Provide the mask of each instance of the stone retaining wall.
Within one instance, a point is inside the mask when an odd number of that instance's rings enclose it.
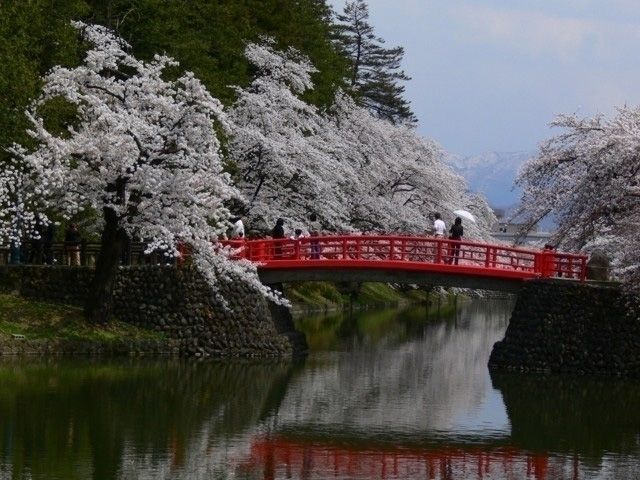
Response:
[[[114,292],[113,314],[119,320],[152,330],[160,331],[177,344],[179,353],[185,355],[223,357],[284,357],[304,353],[306,344],[293,329],[292,323],[273,317],[265,299],[241,284],[220,283],[220,292],[228,302],[226,309],[216,297],[209,286],[195,269],[188,267],[178,268],[170,266],[135,266],[120,268]],[[0,291],[12,291],[29,298],[82,305],[87,294],[87,287],[93,274],[92,269],[80,267],[21,266],[1,266],[0,271]],[[288,311],[277,310],[273,313],[286,317]]]
[[[170,339],[145,339],[133,338],[104,341],[99,340],[51,339],[10,339],[0,337],[0,356],[44,356],[48,357],[55,356],[109,357],[122,356],[174,356],[180,354],[180,345],[178,341]]]
[[[627,307],[628,300],[618,286],[599,284],[594,285],[570,283],[562,280],[538,280],[527,282],[520,292],[504,339],[495,344],[488,365],[493,370],[562,373],[577,375],[598,375],[640,377],[640,318]]]

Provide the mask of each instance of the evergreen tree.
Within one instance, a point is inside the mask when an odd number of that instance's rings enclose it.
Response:
[[[165,52],[180,62],[180,68],[192,71],[201,79],[209,91],[227,105],[235,100],[235,92],[229,85],[248,86],[255,71],[243,54],[247,43],[258,41],[263,36],[274,37],[279,48],[293,47],[309,57],[318,70],[313,77],[316,88],[308,93],[309,100],[318,105],[330,104],[338,86],[342,86],[347,70],[347,63],[331,42],[330,10],[325,0],[188,0],[86,0],[91,6],[91,15],[85,20],[112,28],[133,47],[133,53],[144,59],[151,59],[157,52]]]
[[[131,53],[144,60],[151,60],[156,53],[166,53],[181,63],[171,73],[175,76],[186,70],[193,71],[211,93],[227,105],[235,101],[235,92],[229,85],[248,86],[255,72],[243,54],[248,42],[257,41],[263,34],[275,38],[280,48],[294,47],[309,57],[318,70],[312,75],[316,88],[305,93],[305,100],[319,106],[326,106],[332,102],[337,87],[344,86],[343,79],[347,77],[347,61],[332,44],[330,13],[326,0],[202,0],[33,0],[0,0],[0,142],[0,163],[7,159],[6,148],[15,142],[27,144],[32,140],[25,134],[28,126],[24,113],[32,98],[36,97],[42,85],[41,79],[54,65],[77,66],[82,58],[83,48],[70,22],[76,20],[106,26],[115,31],[133,47]],[[48,112],[42,112],[47,121],[62,125],[67,124],[69,113],[62,102],[52,102]]]
[[[404,97],[405,88],[400,82],[411,80],[400,67],[404,52],[403,47],[383,48],[384,40],[375,35],[373,27],[368,23],[369,15],[368,6],[364,0],[353,0],[346,3],[343,13],[337,15],[338,22],[334,25],[336,46],[350,61],[350,72],[349,83],[360,104],[366,107],[379,117],[395,123],[415,123],[417,120],[410,108],[409,102]]]
[[[83,0],[34,0],[27,2],[19,0],[0,0],[0,89],[0,162],[4,162],[9,156],[5,149],[14,142],[24,143],[29,141],[26,131],[29,125],[24,113],[32,98],[36,97],[41,87],[41,77],[56,64],[73,65],[79,63],[80,51],[76,33],[68,19],[85,15],[89,8]],[[63,108],[53,108],[47,115],[47,120],[59,124],[65,113]]]

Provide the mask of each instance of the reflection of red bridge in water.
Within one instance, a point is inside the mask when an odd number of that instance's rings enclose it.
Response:
[[[511,247],[504,245],[452,240],[430,237],[390,236],[353,236],[337,236],[307,237],[296,240],[290,239],[271,239],[228,241],[222,243],[237,248],[236,257],[250,260],[259,264],[258,270],[266,283],[306,280],[337,279],[337,275],[359,272],[359,280],[400,281],[407,279],[407,283],[419,283],[420,275],[430,274],[431,280],[449,279],[444,284],[467,286],[463,278],[473,278],[477,280],[502,282],[495,285],[519,284],[525,279],[559,277],[584,281],[586,274],[586,255]],[[393,275],[375,275],[376,273],[387,272]],[[477,285],[480,289],[485,283]]]
[[[529,479],[542,480],[579,478],[579,459],[574,456],[569,467],[565,468],[566,461],[560,458],[552,459],[546,454],[533,454],[509,447],[501,447],[488,451],[480,447],[457,448],[437,447],[430,448],[362,447],[337,446],[277,438],[260,438],[253,442],[247,466],[254,471],[262,471],[263,480],[272,480],[277,478],[316,479],[336,478],[389,479],[416,479],[439,480],[500,478],[505,479]]]

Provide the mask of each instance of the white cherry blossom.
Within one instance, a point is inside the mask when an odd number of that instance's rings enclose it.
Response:
[[[444,164],[442,151],[436,143],[418,135],[414,129],[377,118],[342,92],[338,92],[333,106],[322,112],[298,96],[312,87],[311,75],[315,68],[296,50],[277,52],[270,40],[262,43],[247,45],[246,56],[257,67],[258,75],[248,88],[237,88],[238,100],[229,111],[229,121],[233,124],[229,149],[231,158],[238,169],[238,185],[248,201],[248,224],[250,229],[266,232],[280,216],[285,218],[290,228],[304,227],[311,212],[317,213],[325,231],[362,231],[422,233],[431,231],[433,213],[439,211],[449,223],[453,221],[453,210],[466,207],[477,215],[479,223],[467,225],[467,237],[487,238],[494,216],[482,198],[467,194],[465,181]]]
[[[518,180],[523,189],[522,206],[516,214],[531,226],[546,215],[554,216],[558,225],[555,241],[563,248],[569,250],[602,251],[612,259],[615,276],[640,286],[640,107],[623,106],[609,119],[600,114],[592,118],[580,118],[574,115],[559,115],[551,125],[562,129],[561,133],[542,144],[537,156],[523,167]]]
[[[148,250],[161,250],[170,256],[177,256],[180,243],[192,244],[196,261],[214,286],[212,271],[216,270],[243,280],[262,292],[272,294],[259,281],[254,267],[243,263],[230,264],[226,256],[212,250],[211,241],[222,235],[228,226],[229,212],[224,203],[240,195],[223,169],[220,144],[213,127],[227,128],[227,123],[222,104],[210,95],[202,83],[189,72],[172,81],[165,69],[178,64],[167,56],[157,55],[149,62],[140,61],[128,53],[129,45],[105,28],[78,22],[74,24],[90,45],[83,64],[75,68],[55,67],[45,76],[42,94],[34,103],[27,114],[31,122],[30,134],[38,144],[32,151],[16,145],[13,150],[17,162],[0,174],[0,233],[5,241],[17,241],[35,232],[36,222],[48,224],[47,212],[56,212],[67,218],[89,208],[101,217],[103,236],[109,233],[116,239],[123,231],[132,239],[147,241]],[[63,98],[77,110],[77,122],[64,134],[58,136],[47,129],[40,112],[43,105],[55,98]]]

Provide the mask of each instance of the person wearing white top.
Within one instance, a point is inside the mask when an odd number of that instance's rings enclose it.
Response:
[[[445,233],[446,229],[446,226],[439,213],[435,213],[435,219],[433,229],[434,229],[434,233],[436,237],[443,237]]]
[[[241,218],[238,218],[233,224],[233,238],[236,239],[240,239],[245,237],[245,232],[244,225]]]

